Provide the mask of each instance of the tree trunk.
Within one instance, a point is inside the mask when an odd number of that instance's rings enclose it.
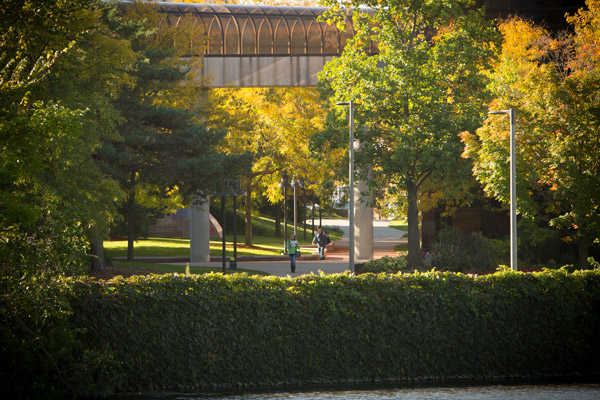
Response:
[[[104,253],[103,244],[103,239],[99,231],[98,227],[94,225],[92,229],[90,243],[91,252],[93,256],[91,266],[91,270],[95,272],[102,273],[106,272],[106,261]]]
[[[583,267],[587,267],[588,265],[589,251],[589,242],[586,238],[581,238],[578,242],[578,256],[579,266]]]
[[[245,246],[252,246],[253,242],[252,223],[252,183],[251,179],[248,179],[247,182],[245,194]]]
[[[417,203],[418,197],[418,193],[417,186],[410,182],[407,185],[407,191],[408,209],[407,213],[408,233],[408,264],[410,268],[419,268],[423,266],[422,256],[421,256],[420,233],[418,215],[418,207]]]
[[[127,257],[127,261],[133,261],[134,257],[134,244],[135,234],[134,230],[135,206],[135,176],[132,172],[130,179],[130,185],[131,185],[128,199],[127,204],[127,209],[128,217],[127,215],[128,238]]]

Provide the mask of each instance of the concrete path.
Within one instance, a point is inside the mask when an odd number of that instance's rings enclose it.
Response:
[[[349,269],[348,258],[348,237],[349,227],[348,220],[333,220],[323,219],[322,224],[326,227],[338,227],[344,232],[344,236],[341,240],[335,241],[335,251],[326,255],[326,260],[310,260],[304,261],[300,257],[296,263],[296,273],[292,275],[290,269],[290,261],[238,261],[238,268],[257,270],[264,271],[276,276],[298,276],[311,273],[318,274],[320,270],[327,274],[340,273]],[[406,243],[405,232],[392,228],[388,228],[389,220],[374,220],[374,251],[373,258],[376,259],[388,255],[395,255],[395,246],[401,243]],[[202,263],[191,263],[190,266],[202,266],[221,267],[223,262]],[[363,262],[367,260],[356,260],[357,263]],[[228,272],[230,266],[227,264]]]

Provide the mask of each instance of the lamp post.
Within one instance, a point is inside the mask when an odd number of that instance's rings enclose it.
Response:
[[[302,187],[303,186],[301,182],[297,180],[294,180],[292,184],[294,197],[294,235],[297,235],[297,189]]]
[[[312,194],[312,198],[311,205],[312,203],[311,213],[312,223],[311,234],[311,238],[314,238],[315,236],[315,217],[314,213],[315,207],[315,195],[314,190],[313,188]]]
[[[508,114],[510,117],[510,259],[511,270],[515,271],[518,269],[517,262],[517,232],[516,209],[516,205],[517,201],[516,196],[516,158],[515,153],[516,147],[515,128],[516,122],[515,109],[512,108],[508,110],[491,111],[487,114]]]
[[[302,184],[303,188],[303,201],[302,199],[303,207],[303,223],[304,235],[303,239],[306,241],[306,194],[306,181],[305,183],[302,179],[300,182]]]
[[[216,197],[221,196],[222,229],[222,268],[224,275],[226,272],[226,198],[233,196],[233,258],[230,259],[230,269],[237,269],[237,226],[236,222],[237,214],[237,209],[236,196],[243,194],[243,193],[239,185],[239,179],[226,179],[223,185],[218,188],[221,190],[212,194]]]
[[[221,202],[222,224],[222,270],[223,274],[226,274],[226,210],[225,201],[226,197],[223,193],[221,196]]]
[[[284,254],[287,254],[286,242],[287,240],[287,205],[286,201],[287,193],[287,187],[289,184],[289,176],[287,175],[287,171],[284,171],[281,181],[279,185],[280,188],[283,188],[284,197],[283,201],[284,205]]]
[[[349,268],[352,273],[355,269],[354,250],[354,235],[355,231],[354,222],[354,123],[353,100],[348,101],[350,102],[337,102],[336,105],[343,106],[349,106],[349,213],[348,211],[349,219]]]
[[[230,269],[234,270],[237,269],[237,196],[243,194],[243,192],[240,187],[238,177],[229,182],[232,188],[233,202],[233,258],[230,259]]]

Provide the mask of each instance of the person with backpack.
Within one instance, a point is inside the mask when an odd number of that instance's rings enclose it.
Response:
[[[314,238],[313,239],[312,243],[317,244],[320,257],[320,261],[325,259],[325,246],[330,243],[330,241],[329,234],[321,227],[323,226],[318,226],[317,231]]]
[[[296,259],[300,252],[299,250],[300,248],[296,235],[292,234],[290,238],[286,244],[286,249],[288,253],[290,259],[291,267],[291,273],[295,273],[296,267]]]

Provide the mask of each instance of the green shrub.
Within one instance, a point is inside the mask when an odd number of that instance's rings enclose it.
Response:
[[[361,265],[357,272],[360,273],[395,273],[409,270],[407,261],[406,256],[402,256],[392,257],[386,256],[379,259],[371,260]]]
[[[403,274],[303,276],[297,278],[259,277],[242,274],[164,275],[97,281],[86,278],[67,278],[21,288],[22,293],[1,308],[2,376],[3,393],[18,393],[31,398],[69,393],[77,395],[104,395],[114,388],[120,391],[159,390],[184,390],[245,385],[264,385],[386,380],[409,381],[428,379],[574,376],[600,373],[600,269],[570,273],[564,269],[534,273],[503,271],[484,276],[471,276],[446,272]],[[15,314],[26,326],[16,323]]]
[[[118,365],[106,347],[85,345],[78,339],[84,328],[72,325],[69,320],[72,315],[72,310],[68,300],[68,284],[39,273],[36,277],[25,277],[17,282],[2,276],[0,282],[1,303],[0,309],[0,392],[7,398],[30,398],[57,399],[91,395],[106,395],[113,392],[120,378]]]
[[[437,269],[458,272],[479,272],[495,269],[496,266],[491,265],[492,257],[491,249],[489,241],[480,233],[471,233],[467,235],[463,234],[458,228],[452,227],[447,227],[440,230],[433,245],[431,259],[431,265]]]
[[[86,329],[82,339],[90,351],[105,351],[113,356],[120,367],[116,373],[125,377],[119,390],[130,391],[151,389],[172,390],[191,390],[203,387],[295,383],[466,378],[531,377],[600,373],[600,274],[599,270],[571,273],[561,270],[529,274],[506,271],[480,277],[438,272],[390,275],[383,274],[304,276],[296,278],[252,277],[242,274],[223,276],[219,274],[150,276],[101,282],[77,279],[71,282],[72,325]]]
[[[489,266],[495,268],[501,265],[510,265],[510,239],[506,238],[504,239],[488,239],[489,246],[490,250],[490,257]]]

